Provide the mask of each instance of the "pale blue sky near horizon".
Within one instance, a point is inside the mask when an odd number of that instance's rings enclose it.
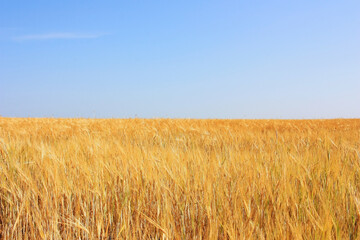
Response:
[[[229,0],[187,1],[13,1],[0,1],[0,115],[7,117],[66,117],[127,118],[132,117],[201,118],[360,118],[360,1],[233,1]]]

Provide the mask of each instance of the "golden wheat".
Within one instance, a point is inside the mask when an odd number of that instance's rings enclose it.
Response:
[[[122,119],[22,119],[0,118],[0,239],[7,239],[328,239],[359,238],[360,203],[360,120],[218,120]]]

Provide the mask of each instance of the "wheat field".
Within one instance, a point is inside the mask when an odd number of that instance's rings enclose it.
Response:
[[[354,119],[319,120],[198,120],[176,119],[56,119],[0,118],[0,239],[355,239],[360,237],[360,120]]]

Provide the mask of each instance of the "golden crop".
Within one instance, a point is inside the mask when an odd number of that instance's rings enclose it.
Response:
[[[265,239],[354,239],[360,237],[360,120],[208,120],[132,119],[22,119],[0,118],[0,239],[7,239]]]

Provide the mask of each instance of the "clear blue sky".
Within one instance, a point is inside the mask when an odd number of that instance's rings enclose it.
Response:
[[[27,1],[5,0],[0,2],[0,115],[14,117],[71,117],[126,118],[130,117],[213,118],[317,118],[360,117],[360,1],[226,1],[155,1]]]

